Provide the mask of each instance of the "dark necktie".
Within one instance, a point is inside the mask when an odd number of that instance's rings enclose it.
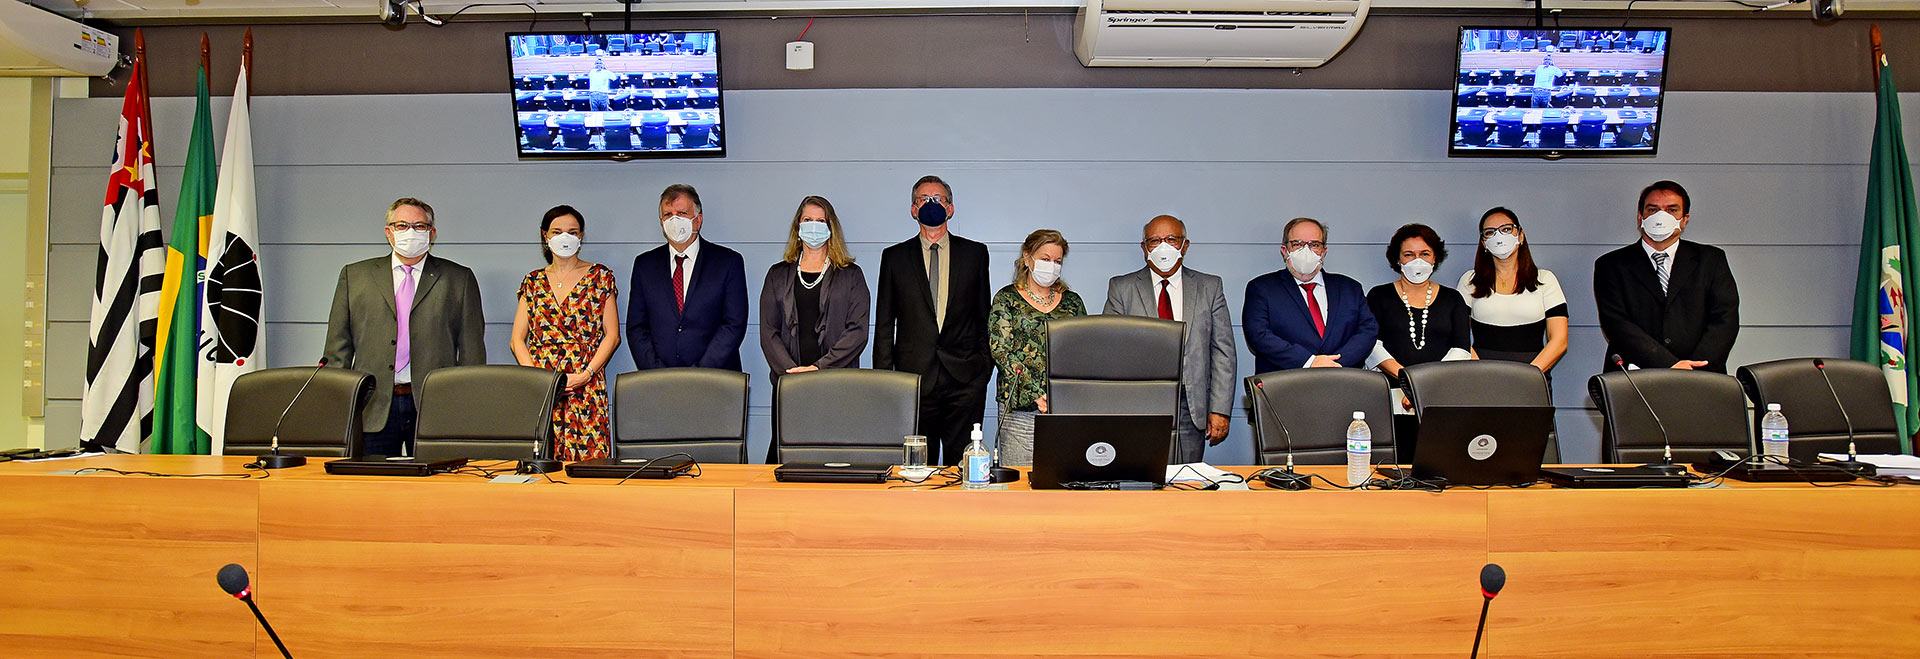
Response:
[[[672,280],[677,311],[683,313],[685,301],[684,274],[683,268],[687,255],[675,255],[675,265],[672,276]]]
[[[1309,282],[1300,284],[1305,292],[1305,298],[1317,333],[1324,339],[1326,328],[1322,309],[1314,294],[1314,289],[1317,284]]]
[[[1169,281],[1164,279],[1160,281],[1161,285],[1158,300],[1158,318],[1165,320],[1172,320],[1174,319],[1170,295],[1168,289]]]

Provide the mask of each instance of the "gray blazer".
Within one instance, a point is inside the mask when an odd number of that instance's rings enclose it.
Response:
[[[385,427],[393,393],[397,327],[391,254],[346,265],[339,276],[328,324],[324,355],[330,365],[368,372],[376,378],[376,388],[364,411],[363,429],[374,433]],[[424,259],[410,318],[412,377],[417,384],[433,369],[450,366],[485,364],[484,324],[479,287],[471,270],[451,261],[429,255]]]
[[[854,263],[844,268],[830,267],[824,272],[820,300],[820,321],[817,327],[822,356],[814,365],[823,368],[858,368],[860,356],[869,341],[870,292],[861,269]],[[799,366],[793,355],[798,349],[798,312],[795,307],[796,263],[782,261],[770,267],[763,285],[760,301],[760,339],[763,353],[771,369],[771,378],[777,380],[788,369]]]
[[[1183,359],[1182,397],[1186,402],[1195,427],[1205,432],[1209,413],[1230,416],[1236,391],[1234,381],[1237,370],[1237,353],[1232,322],[1221,278],[1197,271],[1182,266],[1182,317],[1187,326]],[[1153,317],[1158,315],[1158,292],[1155,288],[1156,276],[1144,265],[1140,270],[1110,278],[1103,313]]]

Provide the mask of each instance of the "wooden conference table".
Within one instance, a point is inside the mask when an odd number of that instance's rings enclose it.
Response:
[[[295,656],[983,657],[988,656],[1465,656],[1481,603],[1476,574],[1485,562],[1502,563],[1510,581],[1492,607],[1485,650],[1491,657],[1920,656],[1920,489],[1731,484],[1714,489],[1590,491],[1545,488],[1428,492],[1118,492],[913,490],[873,485],[780,484],[766,465],[709,465],[697,480],[500,484],[458,474],[427,478],[329,477],[317,463],[252,480],[46,474],[54,470],[104,466],[181,474],[241,471],[238,457],[118,456],[0,466],[0,655],[278,656],[247,610],[220,591],[213,576],[227,562],[250,568],[258,602]],[[1339,467],[1307,468],[1338,480]]]

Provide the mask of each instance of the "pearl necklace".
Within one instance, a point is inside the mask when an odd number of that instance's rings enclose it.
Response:
[[[807,281],[807,273],[796,268],[796,273],[799,283],[806,289],[811,290],[817,287],[824,279],[825,269],[816,274],[812,282]]]
[[[1429,313],[1431,309],[1436,287],[1426,288],[1425,306],[1421,308],[1417,331],[1413,314],[1414,310],[1407,295],[1397,284],[1395,288],[1407,311],[1409,327],[1409,336],[1413,338],[1413,347],[1417,350],[1423,350],[1426,344],[1426,331]]]

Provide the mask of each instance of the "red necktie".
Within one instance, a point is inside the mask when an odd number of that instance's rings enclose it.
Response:
[[[1168,289],[1169,282],[1163,279],[1161,282],[1161,288],[1158,299],[1158,318],[1165,320],[1174,320],[1170,297]]]
[[[684,297],[684,281],[683,266],[687,256],[681,255],[676,255],[675,267],[673,271],[672,278],[677,311],[683,313],[685,300]]]
[[[1302,283],[1301,287],[1305,290],[1306,301],[1317,332],[1324,339],[1326,329],[1322,310],[1314,294],[1315,283]]]

